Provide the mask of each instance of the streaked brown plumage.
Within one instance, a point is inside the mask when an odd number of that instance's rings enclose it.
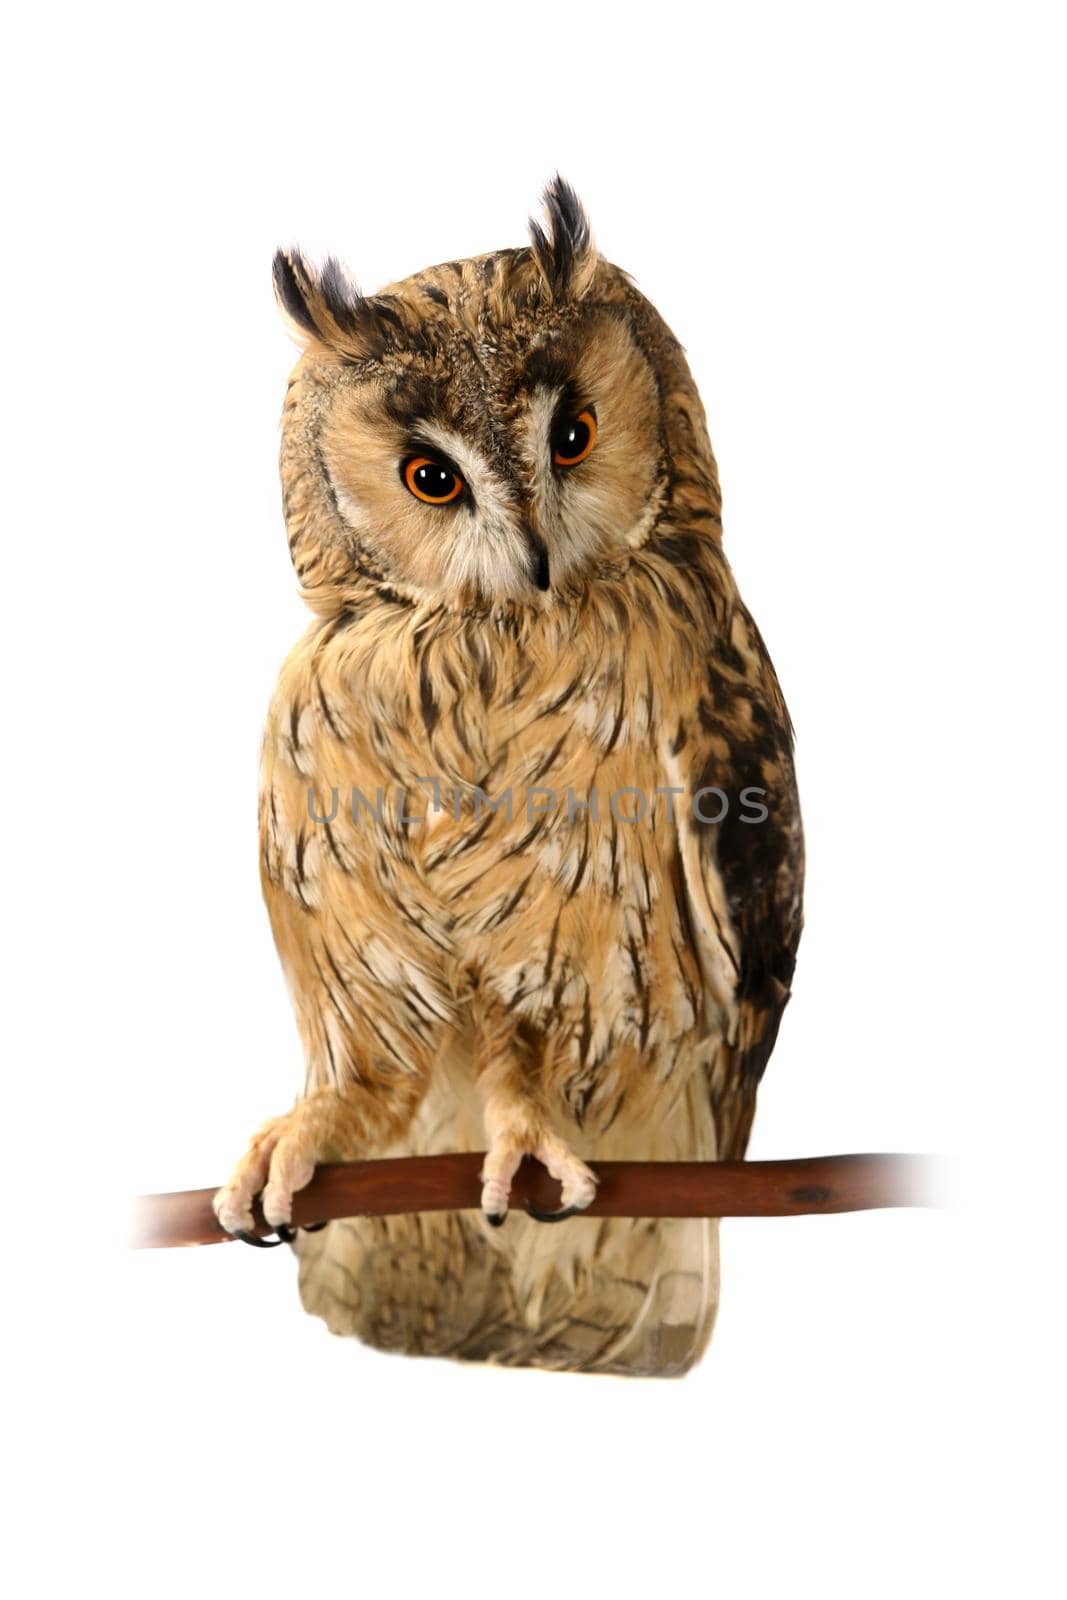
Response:
[[[498,1217],[521,1152],[537,1153],[562,1178],[564,1203],[586,1204],[593,1190],[583,1159],[739,1157],[790,985],[801,922],[802,845],[787,715],[771,664],[722,554],[719,486],[701,404],[679,344],[627,276],[595,253],[576,197],[558,179],[547,195],[549,234],[534,228],[531,247],[433,268],[364,300],[331,262],[316,274],[297,253],[276,259],[278,297],[305,348],[286,395],[281,459],[285,512],[294,564],[316,619],[283,668],[266,729],[261,786],[262,882],[307,1056],[305,1097],[260,1133],[216,1205],[227,1227],[248,1226],[250,1198],[263,1187],[267,1219],[282,1223],[316,1162],[377,1154],[489,1148],[483,1206]],[[638,1373],[681,1373],[702,1353],[717,1305],[716,1225],[697,1221],[604,1221],[576,1216],[556,1229],[517,1214],[493,1229],[484,1216],[466,1214],[339,1222],[297,1240],[303,1301],[333,1328],[387,1348],[541,1366]],[[452,505],[421,503],[404,479],[403,463],[427,458],[464,487]],[[561,425],[596,443],[575,467],[552,465]]]

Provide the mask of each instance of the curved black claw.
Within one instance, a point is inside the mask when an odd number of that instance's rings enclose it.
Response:
[[[581,1206],[573,1205],[554,1212],[544,1212],[527,1199],[524,1203],[526,1213],[535,1220],[542,1223],[557,1223],[582,1213],[586,1208]]]
[[[273,1248],[279,1245],[293,1242],[296,1230],[286,1225],[282,1224],[275,1227],[275,1238],[263,1237],[244,1231],[235,1231],[233,1236],[245,1243],[260,1248]],[[303,1227],[301,1231],[310,1232],[318,1231],[327,1226],[327,1220]]]
[[[313,1232],[320,1231],[328,1225],[329,1218],[314,1224],[301,1225],[302,1231],[307,1232]]]

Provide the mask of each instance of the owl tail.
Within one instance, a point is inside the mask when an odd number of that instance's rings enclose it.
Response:
[[[356,1337],[377,1349],[513,1366],[644,1376],[680,1376],[698,1361],[710,1337],[718,1302],[718,1223],[707,1219],[573,1219],[554,1227],[512,1212],[503,1228],[491,1231],[477,1212],[338,1220],[321,1232],[298,1235],[300,1293],[305,1310],[323,1318],[333,1333]],[[578,1147],[587,1159],[707,1159],[715,1154],[706,1090],[695,1082],[667,1129],[651,1136],[647,1128]],[[391,1155],[478,1148],[483,1137],[476,1105],[472,1120],[453,1113],[442,1116],[440,1106],[428,1105],[410,1137]]]

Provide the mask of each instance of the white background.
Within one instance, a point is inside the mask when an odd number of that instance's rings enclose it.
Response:
[[[831,1596],[1056,1591],[1062,1491],[1062,1029],[1052,1007],[1061,974],[1062,711],[1048,696],[1063,604],[1063,52],[1053,6],[494,6],[43,7],[8,29],[3,71],[5,392],[4,693],[8,1306],[4,1321],[12,1593],[180,1596],[347,1594]],[[676,1384],[502,1372],[383,1357],[332,1337],[299,1310],[289,1254],[227,1249],[126,1255],[120,1241],[126,1194],[218,1182],[260,1119],[289,1105],[301,1078],[297,1039],[257,889],[255,791],[259,734],[275,671],[305,622],[285,549],[276,469],[277,419],[293,353],[278,322],[268,271],[278,242],[341,254],[367,290],[435,261],[521,242],[541,186],[558,166],[584,197],[602,250],[633,273],[687,346],[720,460],[729,556],[774,657],[794,715],[809,851],[808,916],[794,996],[760,1102],[753,1157],[874,1149],[941,1150],[951,1158],[955,1204],[945,1211],[725,1224],[720,1324],[703,1367]]]

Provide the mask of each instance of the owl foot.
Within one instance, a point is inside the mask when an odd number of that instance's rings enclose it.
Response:
[[[486,1221],[493,1227],[500,1227],[506,1218],[512,1180],[524,1156],[533,1155],[561,1185],[562,1206],[558,1213],[540,1213],[527,1205],[528,1213],[542,1221],[562,1220],[585,1210],[594,1199],[597,1179],[590,1169],[557,1134],[544,1134],[531,1148],[514,1138],[500,1138],[492,1142],[483,1164],[481,1204]]]
[[[269,1247],[291,1241],[293,1234],[290,1227],[294,1194],[308,1183],[314,1173],[318,1152],[304,1113],[305,1101],[287,1115],[272,1119],[253,1138],[246,1153],[235,1169],[229,1181],[214,1197],[213,1206],[219,1222],[227,1232],[259,1247]],[[252,1207],[257,1195],[261,1198],[262,1214],[276,1232],[275,1240],[263,1240],[256,1235]]]

